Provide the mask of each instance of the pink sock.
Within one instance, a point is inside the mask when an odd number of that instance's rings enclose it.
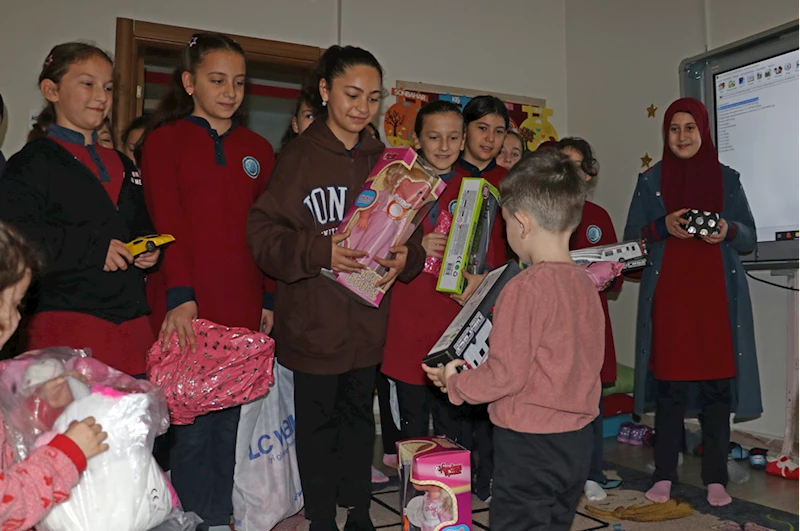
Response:
[[[731,496],[726,491],[725,487],[720,484],[710,484],[707,486],[708,492],[707,500],[711,506],[724,506],[730,504],[732,500]]]
[[[662,480],[655,483],[651,489],[646,492],[645,497],[650,500],[656,503],[665,503],[670,500],[671,481]]]

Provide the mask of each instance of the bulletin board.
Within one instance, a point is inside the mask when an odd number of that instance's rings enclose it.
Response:
[[[462,109],[473,98],[480,95],[494,95],[505,103],[509,111],[512,127],[518,130],[527,143],[528,150],[533,151],[543,142],[550,140],[558,140],[558,134],[549,119],[553,114],[552,109],[547,108],[545,100],[541,98],[509,95],[500,93],[398,80],[395,87],[391,90],[391,94],[396,97],[396,101],[388,108],[384,117],[384,132],[391,146],[413,146],[412,134],[417,113],[424,104],[431,101],[442,100],[450,101]]]

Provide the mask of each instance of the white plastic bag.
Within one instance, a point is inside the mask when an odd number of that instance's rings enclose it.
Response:
[[[53,531],[67,531],[79,529],[83,531],[106,531],[111,530],[146,531],[164,522],[176,505],[168,482],[153,458],[148,440],[150,428],[145,420],[153,398],[147,394],[123,394],[108,388],[72,402],[55,422],[54,429],[63,433],[72,422],[92,415],[108,434],[109,450],[89,460],[86,470],[67,501],[55,506],[39,526],[43,529]]]
[[[299,512],[304,504],[297,463],[294,412],[294,390],[293,373],[275,362],[274,369],[275,382],[265,397],[242,406],[237,435],[236,459],[233,498],[235,531],[260,531],[272,529],[279,522]]]

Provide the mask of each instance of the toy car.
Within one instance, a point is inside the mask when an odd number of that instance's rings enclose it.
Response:
[[[130,242],[125,245],[126,249],[135,257],[146,252],[152,252],[159,248],[175,241],[175,238],[171,235],[165,234],[163,235],[153,235],[143,236]]]

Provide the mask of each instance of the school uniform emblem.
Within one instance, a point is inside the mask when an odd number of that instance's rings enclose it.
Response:
[[[591,244],[595,244],[599,242],[602,236],[602,230],[596,225],[592,225],[587,228],[586,232],[586,236],[588,240]]]
[[[456,208],[457,204],[457,200],[451,200],[448,206],[448,210],[451,215],[454,215],[455,213]]]
[[[254,179],[257,178],[260,173],[260,164],[255,158],[251,156],[247,156],[242,161],[244,172],[250,177]]]

